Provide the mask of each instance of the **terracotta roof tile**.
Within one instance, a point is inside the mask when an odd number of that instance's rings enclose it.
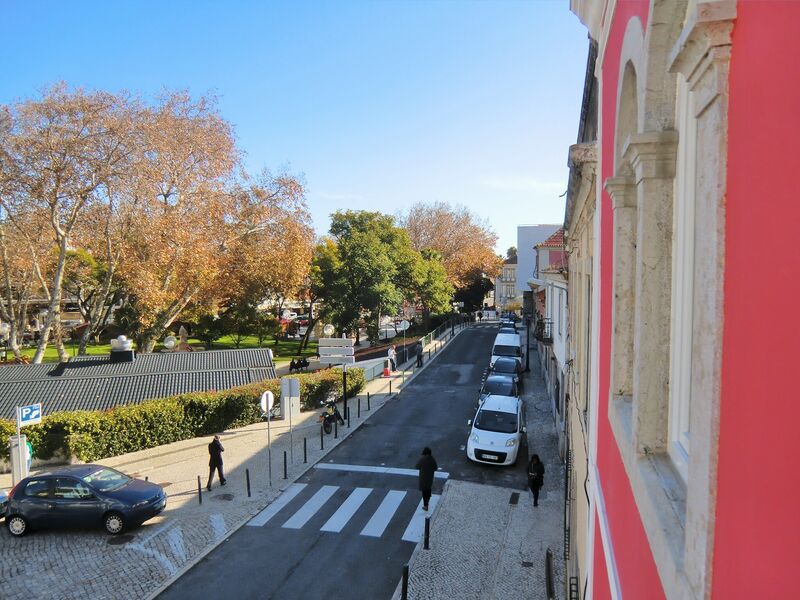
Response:
[[[551,248],[564,248],[564,228],[560,228],[545,240],[539,244],[534,247],[538,248],[540,247]]]

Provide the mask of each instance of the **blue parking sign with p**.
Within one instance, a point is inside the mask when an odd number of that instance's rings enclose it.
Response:
[[[18,414],[19,426],[23,427],[27,425],[32,425],[40,423],[42,419],[42,404],[40,403],[30,405],[21,407],[18,408]]]

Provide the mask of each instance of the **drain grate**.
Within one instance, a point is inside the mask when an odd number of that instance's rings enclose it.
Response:
[[[518,505],[519,500],[520,496],[520,493],[516,492],[515,492],[511,494],[509,502],[510,505]]]
[[[134,540],[136,536],[132,535],[122,534],[124,535],[120,535],[112,537],[108,540],[108,545],[116,546],[117,545],[123,545],[128,543]]]

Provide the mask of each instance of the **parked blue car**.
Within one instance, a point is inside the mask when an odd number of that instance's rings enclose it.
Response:
[[[166,494],[159,485],[132,478],[114,469],[100,465],[88,464],[67,466],[23,479],[10,493],[5,513],[7,530],[15,537],[24,535],[33,529],[62,527],[81,528],[103,527],[110,534],[119,534],[129,527],[137,526],[160,513],[166,507]]]

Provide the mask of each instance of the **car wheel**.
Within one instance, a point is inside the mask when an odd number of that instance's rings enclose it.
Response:
[[[108,534],[115,535],[122,533],[125,527],[125,522],[123,516],[115,511],[106,515],[104,519],[104,527]]]
[[[29,530],[28,522],[25,518],[19,515],[13,515],[6,518],[6,522],[7,528],[10,534],[15,537],[20,537],[26,534]]]

